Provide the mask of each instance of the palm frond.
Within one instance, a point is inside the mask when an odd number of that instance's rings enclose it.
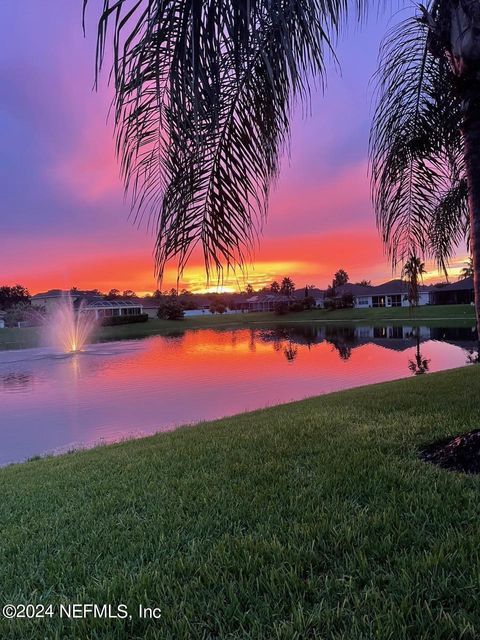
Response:
[[[439,267],[447,276],[447,269],[449,260],[454,254],[457,247],[463,242],[468,244],[469,228],[468,189],[466,179],[462,178],[449,189],[442,197],[434,211],[430,221],[429,234],[429,246],[431,255],[436,261]]]
[[[117,150],[126,187],[130,191],[136,220],[145,216],[157,231],[156,254],[157,273],[161,277],[166,262],[175,257],[181,272],[196,245],[202,245],[207,271],[242,265],[252,248],[266,211],[270,186],[278,173],[280,156],[289,138],[290,113],[296,98],[308,100],[312,76],[325,80],[325,60],[332,48],[332,42],[350,9],[362,14],[370,2],[362,0],[104,0],[97,35],[97,76],[104,62],[108,43],[112,40]]]
[[[370,154],[373,200],[379,229],[393,264],[404,261],[411,255],[434,256],[444,268],[464,225],[466,200],[461,131],[461,106],[455,90],[455,81],[445,54],[430,51],[429,26],[417,17],[412,17],[396,26],[382,46],[380,66],[377,76],[378,105],[375,112],[370,139]],[[438,4],[434,3],[433,18]]]

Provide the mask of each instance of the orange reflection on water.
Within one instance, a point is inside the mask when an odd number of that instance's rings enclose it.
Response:
[[[175,336],[150,338],[145,340],[92,345],[83,352],[70,356],[23,352],[0,354],[1,449],[0,464],[23,459],[31,455],[78,446],[90,446],[101,441],[109,442],[170,429],[178,425],[206,420],[341,389],[413,375],[412,362],[428,363],[429,371],[464,365],[467,360],[467,349],[472,347],[468,332],[452,343],[432,341],[426,330],[417,343],[405,329],[408,340],[399,335],[399,329],[349,328],[332,328],[313,325],[264,329],[210,330],[178,332]]]

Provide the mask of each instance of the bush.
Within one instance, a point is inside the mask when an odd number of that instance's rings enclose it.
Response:
[[[312,296],[308,296],[304,298],[303,303],[303,308],[306,310],[310,310],[316,306],[315,298],[312,297]]]
[[[304,306],[302,302],[294,302],[294,303],[290,305],[290,311],[295,312],[300,312],[304,310]]]
[[[34,326],[41,323],[41,315],[39,311],[33,307],[32,307],[30,303],[20,302],[13,305],[6,311],[5,318],[5,323],[7,327],[15,327],[19,326],[19,323],[25,323],[29,326]]]
[[[168,299],[162,304],[160,306],[157,314],[159,319],[174,320],[180,320],[184,318],[184,308],[176,298],[172,296],[170,299]]]
[[[225,313],[227,309],[225,305],[223,303],[219,302],[214,302],[210,305],[209,312],[213,314],[217,313],[221,314]]]
[[[114,326],[126,324],[139,323],[148,321],[148,314],[144,313],[144,314],[125,316],[118,316],[106,317],[102,319],[101,324],[103,326]]]
[[[289,306],[288,303],[281,301],[275,303],[274,309],[274,313],[277,315],[284,315],[288,314],[289,310]]]

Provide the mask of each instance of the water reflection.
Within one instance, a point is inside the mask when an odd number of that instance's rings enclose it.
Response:
[[[460,327],[440,328],[424,326],[397,325],[387,326],[361,325],[357,326],[309,325],[281,325],[271,329],[260,331],[259,336],[265,342],[272,342],[275,351],[282,351],[288,361],[293,361],[298,354],[298,350],[294,350],[294,344],[311,348],[324,342],[330,345],[341,360],[346,361],[350,359],[356,350],[365,345],[372,344],[394,351],[403,352],[415,346],[414,358],[406,361],[406,366],[416,375],[428,373],[430,359],[422,357],[421,344],[432,340],[452,344],[464,350],[467,355],[467,363],[478,362],[478,349],[477,334],[474,327]]]
[[[9,372],[5,374],[0,374],[0,380],[2,388],[6,391],[15,392],[20,392],[25,391],[32,387],[33,381],[33,374],[26,372]]]
[[[0,352],[0,464],[21,460],[34,455],[145,435],[189,423],[210,419],[341,389],[464,365],[477,357],[476,334],[468,327],[450,329],[406,326],[338,326],[314,324],[284,324],[266,329],[203,330],[179,332],[169,337],[154,337],[143,340],[92,345],[81,353],[62,357],[41,349],[16,352]]]
[[[421,342],[420,337],[420,332],[417,332],[415,339],[416,341],[416,345],[415,360],[409,360],[408,365],[411,372],[415,375],[419,375],[426,374],[429,370],[430,359],[424,358],[421,352],[420,347]]]

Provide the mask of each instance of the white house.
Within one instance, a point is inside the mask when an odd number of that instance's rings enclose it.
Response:
[[[335,288],[335,299],[347,295],[353,296],[353,304],[355,308],[374,308],[382,307],[386,308],[397,307],[409,307],[410,303],[408,299],[408,286],[402,279],[395,279],[377,286],[369,286],[350,284],[340,286]],[[418,286],[419,296],[418,305],[422,306],[430,304],[430,288],[422,285]]]

